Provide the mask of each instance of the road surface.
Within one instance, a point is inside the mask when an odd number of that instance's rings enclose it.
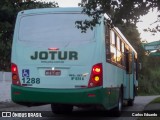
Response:
[[[94,112],[82,109],[76,108],[74,108],[74,110],[72,114],[68,115],[58,115],[52,114],[51,110],[50,105],[47,105],[35,107],[26,107],[18,105],[14,106],[7,107],[7,105],[2,107],[0,107],[0,111],[1,113],[7,111],[14,111],[23,112],[25,113],[27,111],[32,113],[33,112],[39,112],[43,111],[42,114],[42,118],[29,118],[30,119],[35,120],[107,120],[105,119],[110,120],[137,120],[138,117],[134,117],[130,116],[130,114],[131,114],[137,111],[138,112],[139,112],[143,111],[144,107],[151,101],[157,97],[160,97],[160,96],[139,96],[135,98],[134,106],[127,107],[125,105],[123,109],[122,116],[120,117],[115,117],[109,113],[104,114],[106,113],[101,114],[101,112]],[[20,120],[24,119],[28,120],[29,119],[28,118],[23,118],[19,117],[12,118],[8,117],[6,118],[0,118],[0,120]],[[130,113],[129,114],[129,116],[126,116],[126,113]],[[48,117],[45,117],[46,116]]]

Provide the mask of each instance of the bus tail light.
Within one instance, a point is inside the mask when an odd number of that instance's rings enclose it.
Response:
[[[103,80],[103,72],[102,63],[97,63],[99,64],[95,64],[92,68],[92,69],[89,82],[88,85],[89,88],[93,87],[102,86]]]
[[[18,73],[18,68],[16,64],[12,63],[11,65],[12,79],[12,84],[21,86],[21,85]]]

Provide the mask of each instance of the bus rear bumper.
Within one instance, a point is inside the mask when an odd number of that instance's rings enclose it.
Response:
[[[74,89],[52,89],[38,88],[20,87],[22,86],[11,85],[11,97],[13,102],[24,105],[28,106],[31,105],[31,106],[34,104],[53,104],[51,103],[63,104],[82,105],[88,105],[92,104],[99,105],[106,105],[106,103],[109,103],[109,98],[106,93],[107,93],[106,89],[105,89],[101,87],[92,88]]]

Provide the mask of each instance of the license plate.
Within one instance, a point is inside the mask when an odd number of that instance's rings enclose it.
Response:
[[[48,76],[60,76],[61,75],[61,71],[59,70],[45,70],[45,75]]]

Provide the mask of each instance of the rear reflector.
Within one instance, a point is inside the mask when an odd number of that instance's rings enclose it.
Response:
[[[12,94],[18,95],[22,93],[19,92],[15,92]]]
[[[96,95],[94,94],[88,94],[88,97],[96,97]]]

